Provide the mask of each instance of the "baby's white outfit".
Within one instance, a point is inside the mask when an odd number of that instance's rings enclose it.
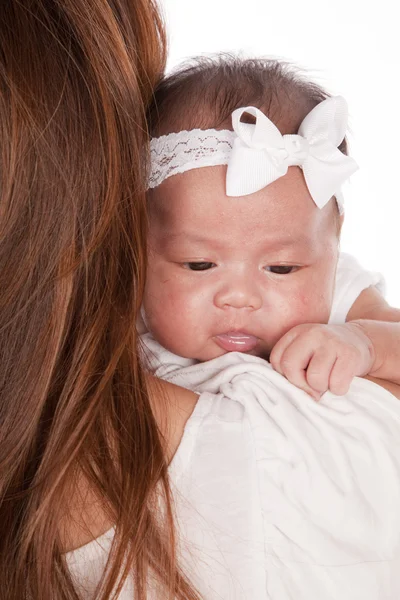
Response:
[[[381,273],[369,271],[363,269],[354,257],[346,253],[341,253],[339,257],[336,275],[335,287],[329,323],[334,324],[340,324],[345,322],[349,310],[363,290],[371,286],[376,287],[384,296],[385,290],[385,283]]]
[[[366,380],[355,379],[347,396],[337,397],[327,392],[320,403],[316,403],[272,369],[265,360],[239,353],[230,353],[203,364],[171,355],[146,333],[143,338],[151,366],[158,376],[196,391],[200,395],[169,470],[175,498],[182,564],[204,600],[395,600],[400,599],[400,403],[389,392]],[[113,535],[112,531],[67,556],[71,571],[88,599],[105,563]],[[338,281],[332,321],[344,315],[343,302],[358,289],[353,301],[366,286],[382,284],[379,275],[362,272],[350,258],[342,257],[338,271]],[[121,600],[133,597],[133,580],[128,580],[120,596]],[[152,600],[161,600],[161,595],[150,595]]]

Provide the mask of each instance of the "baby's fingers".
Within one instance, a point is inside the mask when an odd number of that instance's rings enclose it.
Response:
[[[332,370],[336,362],[337,356],[335,351],[327,346],[325,347],[321,347],[316,350],[311,359],[306,370],[306,381],[310,387],[321,394],[327,391],[330,386],[330,379]]]
[[[299,335],[297,326],[282,336],[273,348],[270,354],[269,361],[275,370],[282,374],[283,374],[281,363],[284,354],[288,348],[294,341]]]
[[[310,386],[306,378],[306,369],[313,354],[313,348],[306,349],[300,338],[296,338],[291,343],[280,352],[275,354],[271,353],[270,362],[275,369],[284,376],[292,383],[310,395],[315,399],[319,400],[320,394]]]
[[[351,383],[356,374],[354,362],[350,360],[347,356],[343,357],[338,357],[334,365],[330,376],[329,385],[329,389],[334,395],[340,396],[345,395],[348,391]]]

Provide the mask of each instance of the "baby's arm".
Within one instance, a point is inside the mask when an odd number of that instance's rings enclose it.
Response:
[[[376,288],[370,287],[362,292],[350,310],[345,325],[304,324],[296,326],[281,338],[271,352],[270,361],[273,367],[293,383],[317,399],[328,389],[339,396],[346,393],[354,376],[370,375],[400,384],[400,311],[389,306]]]
[[[375,360],[369,375],[399,384],[400,380],[400,310],[390,306],[375,287],[369,287],[361,293],[349,311],[346,321],[357,325],[371,341],[374,349]]]

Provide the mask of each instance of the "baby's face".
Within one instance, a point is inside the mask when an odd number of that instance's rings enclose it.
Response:
[[[149,194],[150,227],[149,236],[149,262],[144,307],[148,327],[158,341],[175,354],[203,361],[217,357],[229,351],[241,351],[267,358],[271,349],[283,334],[297,324],[310,322],[327,323],[330,313],[338,254],[337,220],[334,215],[336,208],[332,199],[322,210],[317,208],[310,196],[300,169],[292,166],[286,175],[257,193],[237,199],[225,196],[225,166],[196,169],[170,178]]]

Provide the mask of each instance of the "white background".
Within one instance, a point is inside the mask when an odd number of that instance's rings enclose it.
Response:
[[[349,137],[351,153],[361,167],[344,189],[346,200],[345,223],[342,236],[342,249],[355,255],[364,267],[383,272],[387,283],[387,297],[390,303],[400,307],[400,233],[399,228],[400,206],[399,178],[400,166],[400,116],[399,87],[400,46],[398,4],[395,0],[346,0],[160,0],[166,21],[169,38],[169,70],[190,56],[221,51],[238,51],[247,56],[267,56],[287,59],[306,69],[312,79],[321,84],[331,93],[344,95],[349,104],[351,133]]]

